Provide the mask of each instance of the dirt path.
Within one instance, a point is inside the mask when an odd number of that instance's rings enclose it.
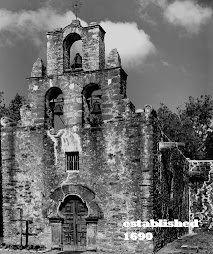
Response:
[[[206,233],[192,234],[186,235],[178,239],[173,242],[168,244],[163,248],[155,254],[171,254],[175,253],[179,254],[184,253],[200,253],[213,254],[213,232],[208,232],[210,233]]]

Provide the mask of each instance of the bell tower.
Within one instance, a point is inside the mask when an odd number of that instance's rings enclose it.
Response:
[[[42,60],[38,59],[33,66],[30,80],[29,93],[29,99],[32,110],[32,117],[35,124],[41,124],[45,123],[45,128],[57,128],[56,119],[60,124],[60,128],[76,125],[87,127],[91,127],[99,126],[105,122],[116,117],[119,117],[124,114],[129,104],[128,99],[126,99],[126,83],[127,75],[121,67],[121,63],[120,56],[115,48],[110,52],[107,63],[105,63],[105,46],[104,41],[105,31],[100,25],[94,22],[90,23],[88,27],[82,27],[79,20],[73,20],[72,23],[64,28],[56,29],[47,33],[47,68],[44,67]]]
[[[104,69],[105,65],[105,51],[104,38],[105,32],[101,26],[94,22],[87,27],[81,27],[80,20],[73,20],[72,23],[63,29],[56,29],[53,31],[47,33],[47,75],[59,75],[71,71],[71,64],[73,59],[71,59],[70,50],[75,42],[80,41],[82,42],[82,68],[84,71]]]

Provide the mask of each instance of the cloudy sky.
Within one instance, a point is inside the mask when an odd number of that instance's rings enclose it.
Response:
[[[117,48],[122,60],[122,65],[128,76],[128,96],[138,109],[147,104],[152,104],[156,109],[161,101],[173,109],[187,101],[189,96],[198,97],[203,94],[213,94],[213,0],[207,0],[81,0],[82,6],[79,15],[82,26],[94,21],[99,22],[106,32],[105,40],[106,54],[113,48]],[[32,66],[38,57],[42,58],[46,64],[46,32],[55,28],[64,27],[70,23],[75,17],[72,11],[72,0],[0,0],[0,91],[4,91],[6,104],[18,93],[27,97],[28,84],[26,78],[30,76]]]

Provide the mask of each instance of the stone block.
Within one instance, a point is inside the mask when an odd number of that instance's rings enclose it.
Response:
[[[113,49],[109,54],[108,58],[107,65],[108,68],[121,67],[121,59],[119,54],[117,50],[118,49]]]
[[[44,65],[42,59],[38,58],[37,60],[33,65],[32,71],[31,73],[31,77],[43,77],[45,74],[46,67]]]

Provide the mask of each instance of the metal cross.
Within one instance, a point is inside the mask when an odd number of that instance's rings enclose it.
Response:
[[[77,16],[80,11],[80,9],[82,5],[82,4],[81,0],[73,0],[72,7],[76,17],[76,21],[77,20]]]
[[[23,244],[23,240],[22,236],[25,235],[26,235],[26,240],[25,247],[29,246],[28,245],[28,237],[31,235],[33,235],[29,233],[29,224],[30,224],[34,221],[27,219],[23,219],[23,208],[18,208],[19,212],[20,212],[19,219],[13,220],[11,221],[16,221],[20,222],[20,245],[22,249]],[[24,234],[22,227],[24,221],[26,224],[26,231]]]

